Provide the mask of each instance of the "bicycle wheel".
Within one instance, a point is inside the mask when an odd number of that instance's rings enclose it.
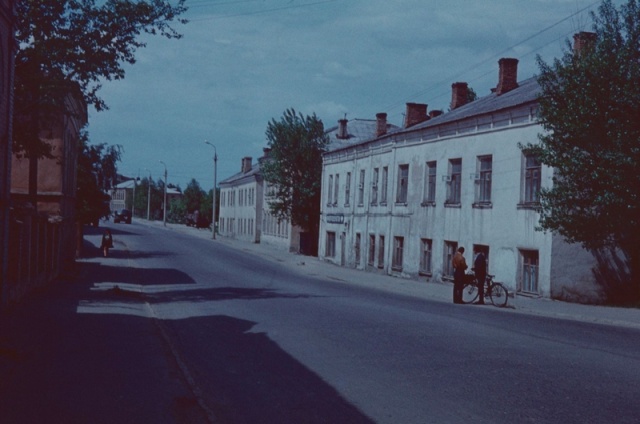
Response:
[[[478,291],[477,286],[474,281],[474,283],[469,283],[464,285],[462,295],[462,301],[464,304],[468,304],[474,302],[478,297]]]
[[[494,306],[501,307],[506,307],[508,300],[508,292],[506,288],[500,283],[493,283],[489,290],[489,296],[491,301]]]

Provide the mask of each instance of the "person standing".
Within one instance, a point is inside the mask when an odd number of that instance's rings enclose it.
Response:
[[[108,250],[109,248],[113,248],[113,238],[110,230],[106,229],[102,237],[101,246],[102,251],[103,249],[103,253],[104,257],[108,257]]]
[[[452,260],[452,265],[454,269],[454,280],[453,299],[453,303],[457,304],[462,303],[462,295],[464,284],[465,271],[468,268],[463,254],[465,250],[464,247],[459,247],[457,251]]]
[[[476,304],[484,304],[484,290],[487,272],[487,262],[484,254],[481,250],[476,257],[474,263],[474,270],[478,288],[479,298]]]

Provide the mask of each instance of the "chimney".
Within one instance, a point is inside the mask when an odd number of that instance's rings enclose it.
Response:
[[[251,171],[252,167],[252,157],[246,157],[242,158],[242,165],[241,172],[244,173]]]
[[[336,136],[339,139],[347,139],[350,137],[349,136],[347,128],[347,124],[348,120],[346,119],[341,119],[337,122],[339,122],[338,132]]]
[[[427,112],[427,104],[407,103],[406,107],[405,128],[412,126],[425,121],[429,119]]]
[[[574,40],[573,49],[574,55],[579,55],[588,48],[593,48],[596,40],[597,35],[592,32],[586,32],[585,31],[574,34]]]
[[[496,92],[498,96],[508,92],[518,87],[517,78],[517,71],[518,59],[512,58],[501,58],[499,61],[499,80],[498,84],[496,88]]]
[[[464,105],[468,102],[468,84],[465,82],[456,82],[452,84],[452,98],[450,107],[452,111],[453,110]]]
[[[263,156],[264,158],[268,158],[270,156],[271,148],[267,147],[263,148]]]
[[[433,110],[429,112],[429,116],[430,118],[434,118],[443,114],[443,111],[441,110]]]
[[[376,116],[376,121],[377,125],[376,130],[376,136],[379,137],[386,134],[387,132],[387,113],[377,113]]]

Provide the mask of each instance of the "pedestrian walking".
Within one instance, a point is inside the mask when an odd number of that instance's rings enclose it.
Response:
[[[453,303],[457,304],[462,303],[462,294],[464,283],[465,272],[468,267],[467,266],[466,261],[463,255],[464,251],[465,251],[464,247],[459,247],[457,251],[452,260],[452,265],[454,269],[454,280],[453,299]]]
[[[108,250],[109,248],[113,248],[113,238],[110,230],[106,229],[102,236],[101,247],[104,257],[108,257]]]
[[[474,271],[477,283],[478,290],[479,296],[479,300],[475,303],[480,304],[484,304],[484,290],[487,272],[487,262],[484,254],[481,250],[476,257],[474,263],[473,271]]]

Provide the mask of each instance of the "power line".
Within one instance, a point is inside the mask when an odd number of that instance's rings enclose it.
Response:
[[[532,35],[501,51],[465,69],[449,78],[448,81],[442,81],[436,83],[429,87],[414,94],[411,98],[415,98],[423,95],[446,84],[450,81],[458,79],[465,74],[482,66],[491,61],[495,61],[496,58],[501,56],[519,46],[568,20],[600,3],[600,1],[595,1],[570,15],[537,32]],[[392,104],[387,107],[387,110],[393,109],[404,104],[404,101],[400,101]],[[539,50],[552,42],[558,41],[556,39],[527,53],[527,55]],[[490,72],[488,72],[475,79],[485,76]]]
[[[216,20],[234,17],[245,16],[257,15],[262,14],[266,14],[286,10],[302,8],[324,4],[331,3],[339,0],[325,0],[311,3],[307,3],[303,4],[286,6],[276,8],[266,9],[256,11],[244,12],[232,14],[223,15],[206,17],[191,19],[188,21],[193,22],[198,22],[212,20]]]

